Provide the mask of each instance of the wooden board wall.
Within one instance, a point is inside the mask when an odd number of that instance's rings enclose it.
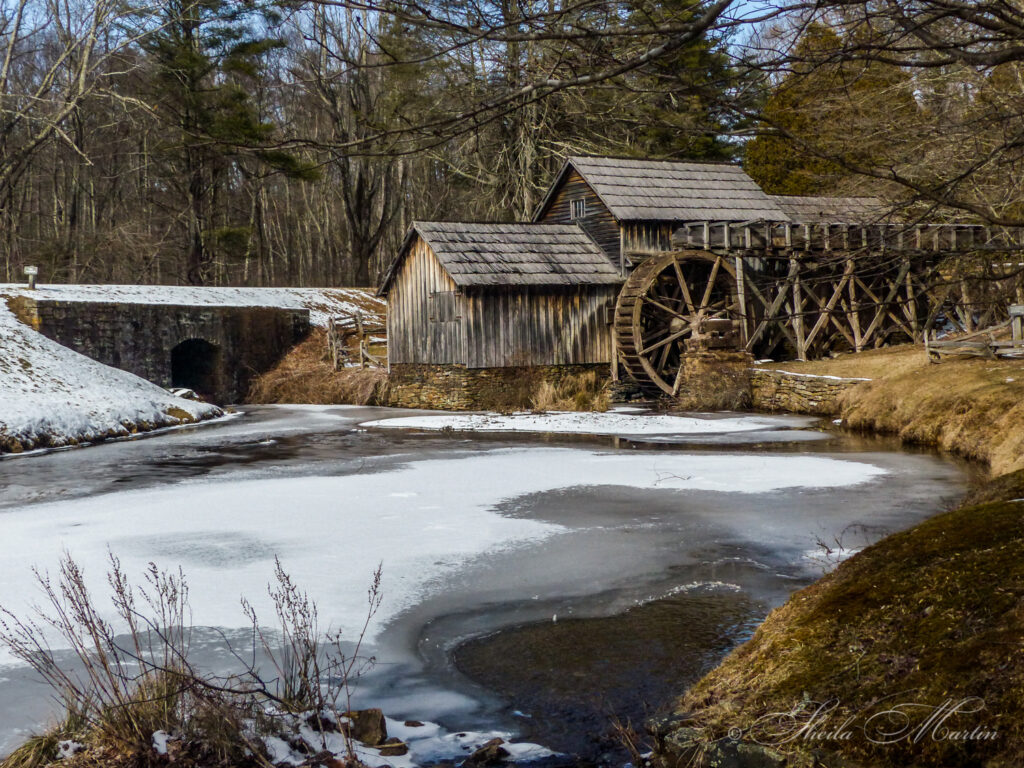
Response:
[[[433,307],[432,293],[456,291],[457,287],[423,239],[416,237],[396,274],[388,294],[388,357],[391,364],[463,364],[470,368],[605,363],[612,359],[611,331],[606,308],[614,303],[619,287],[602,285],[565,288],[532,288],[520,287],[477,289],[456,293],[454,320],[441,322]]]
[[[606,308],[615,301],[619,286],[580,286],[572,289],[528,289],[475,291],[466,296],[464,323],[468,368],[489,367],[607,363],[612,359],[611,329]]]
[[[647,252],[672,250],[672,225],[664,222],[626,222],[622,228],[622,245],[623,253],[627,255],[631,252]]]
[[[570,200],[581,198],[586,200],[586,217],[579,223],[611,258],[614,264],[618,265],[620,256],[620,239],[619,226],[610,212],[593,190],[575,170],[570,170],[538,220],[542,223],[574,223],[571,214]]]
[[[426,243],[417,235],[409,248],[409,252],[398,269],[388,293],[388,358],[390,363],[406,364],[421,363],[448,364],[465,364],[465,347],[462,321],[464,298],[460,293],[455,298],[455,313],[451,321],[439,322],[435,320],[432,293],[455,292],[458,288]]]

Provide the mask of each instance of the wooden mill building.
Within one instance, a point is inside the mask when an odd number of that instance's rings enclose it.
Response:
[[[615,300],[622,280],[618,269],[584,231],[574,225],[494,224],[484,223],[418,222],[413,225],[380,290],[388,297],[389,362],[393,365],[414,364],[460,365],[472,368],[608,363],[612,356],[605,309]]]
[[[738,165],[644,160],[600,157],[568,157],[534,216],[536,223],[575,222],[589,233],[624,272],[629,267],[630,255],[670,250],[672,233],[681,223],[695,221],[789,221],[789,216],[773,198],[765,193]]]
[[[944,307],[933,299],[931,276],[948,253],[1006,248],[1012,233],[995,234],[983,226],[905,225],[887,219],[887,206],[873,198],[768,196],[738,165],[591,157],[568,157],[529,224],[422,222],[414,223],[380,289],[388,301],[389,365],[393,381],[448,381],[437,389],[465,389],[481,379],[514,380],[528,368],[597,368],[612,375],[621,370],[651,392],[678,393],[684,364],[692,354],[725,348],[765,356],[806,357],[920,338]],[[472,408],[472,398],[402,403]]]

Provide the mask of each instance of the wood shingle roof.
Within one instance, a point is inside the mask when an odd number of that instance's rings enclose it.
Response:
[[[416,235],[420,236],[429,246],[445,270],[459,287],[484,286],[565,286],[621,283],[623,279],[602,249],[577,225],[517,223],[414,222],[398,257],[389,271],[380,292],[386,292],[391,279]]]
[[[670,221],[675,222],[704,220],[733,221],[763,220],[785,222],[790,218],[781,207],[754,182],[739,165],[595,157],[568,157],[560,177],[571,167],[580,174],[618,221]]]
[[[884,223],[890,219],[890,207],[880,199],[872,197],[833,197],[772,195],[772,199],[785,211],[793,222],[812,224],[835,223],[863,224]]]

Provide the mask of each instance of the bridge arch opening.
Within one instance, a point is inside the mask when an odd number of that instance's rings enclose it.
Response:
[[[216,401],[220,398],[222,391],[222,376],[221,351],[219,347],[201,338],[190,338],[176,345],[171,351],[171,381],[174,388],[189,388],[207,400]]]

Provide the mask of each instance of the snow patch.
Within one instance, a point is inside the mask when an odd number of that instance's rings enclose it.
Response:
[[[298,584],[315,585],[321,621],[355,638],[366,615],[366,587],[377,565],[382,562],[384,604],[371,629],[369,641],[388,620],[404,610],[446,590],[446,580],[469,563],[489,554],[529,546],[570,530],[557,524],[503,515],[496,511],[501,501],[569,488],[611,486],[682,491],[694,490],[752,494],[793,487],[840,487],[866,482],[886,474],[886,469],[867,463],[809,455],[643,453],[531,447],[493,450],[459,458],[414,460],[391,471],[317,477],[279,477],[238,481],[204,480],[15,508],[4,512],[4,568],[0,570],[0,605],[24,616],[38,593],[31,567],[54,568],[65,550],[84,568],[87,582],[96,594],[105,594],[108,550],[119,556],[127,574],[141,574],[151,561],[163,566],[182,565],[189,582],[194,625],[244,629],[247,621],[237,605],[240,595],[249,598],[261,617],[274,616],[265,587],[273,572],[275,554]],[[0,665],[14,661],[0,654]]]
[[[772,372],[801,378],[822,379],[838,381],[873,381],[869,378],[853,377],[842,377],[830,375],[799,373],[792,372],[779,369],[764,369]]]
[[[436,723],[426,722],[419,726],[407,726],[401,721],[385,718],[388,737],[395,737],[409,749],[405,755],[381,755],[379,747],[368,746],[356,741],[349,743],[341,733],[316,731],[309,726],[305,715],[298,717],[273,713],[279,724],[281,734],[288,736],[288,741],[275,734],[261,736],[271,762],[276,765],[300,765],[308,762],[308,753],[294,748],[304,742],[308,751],[315,754],[325,750],[344,762],[350,749],[362,764],[374,768],[411,768],[443,762],[460,762],[492,739],[501,739],[503,748],[509,753],[509,760],[527,761],[555,755],[551,750],[536,744],[510,741],[514,735],[505,731],[449,732]]]
[[[170,734],[162,730],[158,730],[153,733],[151,739],[152,747],[155,752],[160,755],[167,755],[168,751],[168,742],[171,738]]]
[[[239,287],[204,287],[161,285],[103,285],[47,284],[30,291],[23,284],[0,284],[0,295],[29,297],[44,300],[215,306],[262,306],[309,310],[311,324],[326,327],[330,317],[360,313],[374,322],[383,322],[387,304],[368,289],[348,288],[261,288]]]
[[[71,758],[77,753],[85,748],[83,744],[72,740],[64,740],[57,743],[57,755],[58,759],[63,760]]]
[[[0,438],[16,439],[24,445],[33,446],[43,441],[54,447],[114,436],[129,436],[133,426],[143,422],[159,426],[181,423],[182,419],[167,413],[172,409],[184,413],[192,420],[214,417],[223,412],[215,406],[177,397],[140,377],[106,366],[57,343],[21,323],[5,305],[0,301],[0,414]]]
[[[400,417],[364,422],[360,426],[369,427],[433,430],[568,433],[600,435],[668,435],[730,433],[792,426],[793,422],[784,418],[762,417],[735,417],[715,418],[661,414],[636,415],[620,411],[600,412],[559,412],[539,413],[523,412],[506,415],[491,413],[477,414],[455,413],[434,414]]]

